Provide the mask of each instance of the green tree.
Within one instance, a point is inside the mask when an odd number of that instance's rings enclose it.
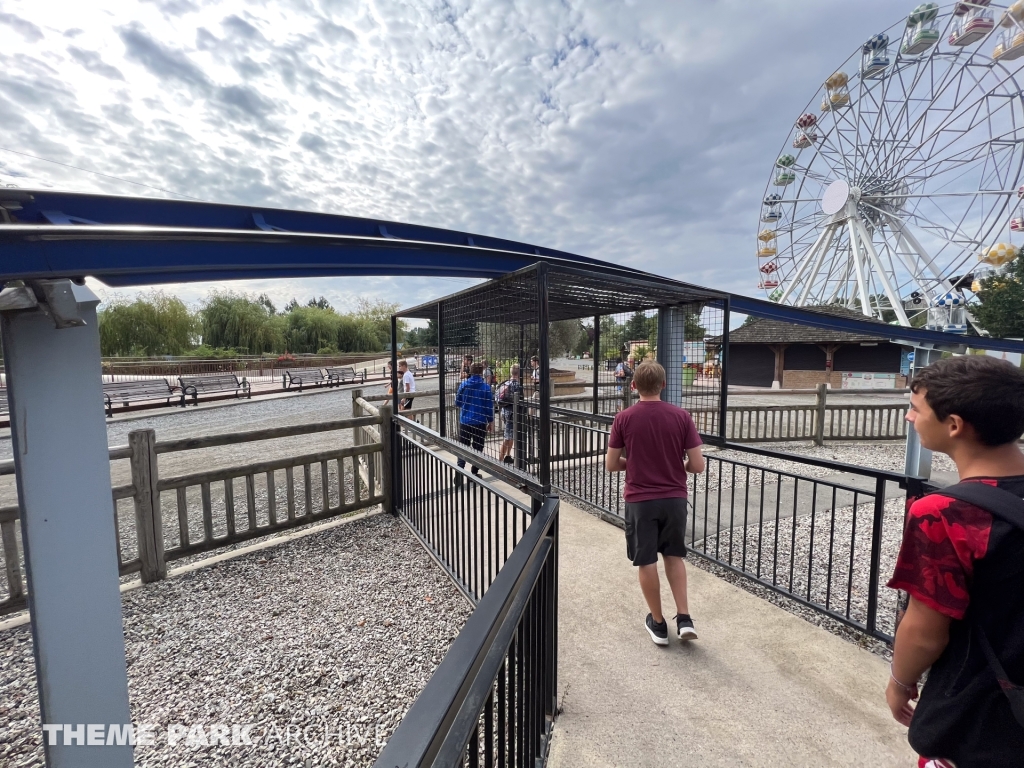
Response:
[[[400,309],[400,304],[393,302],[388,302],[379,298],[371,300],[365,297],[360,297],[357,301],[357,308],[354,314],[356,317],[373,323],[390,344],[391,326],[391,316]],[[400,319],[397,325],[398,341],[402,343],[408,323]]]
[[[552,357],[560,357],[571,352],[575,354],[575,350],[582,345],[585,350],[589,348],[590,340],[586,329],[578,319],[568,319],[549,323],[549,350]]]
[[[650,326],[649,319],[642,310],[633,314],[625,323],[623,327],[623,340],[627,342],[640,341],[648,340],[650,332]]]
[[[234,349],[250,354],[285,351],[286,343],[285,334],[286,324],[277,319],[269,307],[250,295],[225,291],[214,291],[206,298],[199,312],[202,324],[203,344],[215,348]]]
[[[338,332],[340,317],[331,309],[325,309],[315,306],[307,306],[294,309],[287,314],[287,348],[294,353],[315,353],[325,349],[329,352],[338,350]]]
[[[322,296],[315,299],[311,299],[307,304],[307,307],[317,308],[324,310],[329,310],[333,311],[333,308],[324,296]]]
[[[138,296],[133,302],[123,298],[112,299],[98,314],[98,326],[102,354],[106,356],[129,356],[182,355],[197,345],[199,325],[196,315],[177,297],[169,296],[160,290]]]
[[[1001,274],[982,280],[978,296],[981,302],[973,307],[973,313],[978,322],[994,337],[1024,337],[1024,248]]]
[[[337,335],[337,345],[339,349],[349,352],[374,352],[384,350],[390,341],[390,331],[385,332],[378,324],[356,315],[342,315],[339,319]]]
[[[618,324],[612,315],[603,315],[600,319],[600,356],[605,359],[612,359],[617,358],[621,355],[624,338],[624,330],[622,325]]]

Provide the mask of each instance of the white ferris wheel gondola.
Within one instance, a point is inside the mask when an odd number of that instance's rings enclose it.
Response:
[[[848,87],[849,79],[845,72],[839,71],[830,76],[825,82],[825,93],[822,100],[821,107],[821,112],[833,111],[850,105],[850,96]]]
[[[1001,32],[999,41],[993,50],[992,57],[995,61],[1009,61],[1014,60],[1024,55],[1024,0],[1016,0],[1004,13],[1000,21]]]
[[[792,146],[797,149],[802,149],[811,147],[817,139],[817,134],[814,130],[817,122],[817,117],[811,113],[805,113],[798,118],[795,124],[798,132],[793,142]]]
[[[908,15],[900,51],[903,55],[915,55],[926,52],[938,42],[940,35],[938,24],[938,5],[932,1],[918,6]]]
[[[761,221],[767,223],[772,223],[780,221],[783,215],[780,205],[782,198],[780,194],[767,194],[763,201],[763,209],[761,217]]]
[[[839,303],[876,318],[913,326],[915,317],[930,313],[937,298],[953,292],[973,272],[976,252],[987,254],[1014,217],[1017,187],[1024,179],[1024,112],[1018,68],[992,65],[992,60],[968,46],[965,33],[983,27],[989,3],[959,2],[940,7],[935,3],[922,3],[905,20],[865,42],[825,83],[811,104],[820,99],[823,114],[802,113],[786,143],[801,151],[794,157],[785,148],[772,165],[761,216],[775,234],[771,275],[760,271],[766,259],[759,258],[759,284],[777,281],[778,286],[764,286],[771,299],[799,306]],[[1000,21],[1011,32],[1024,34],[1024,0],[1017,0]],[[899,54],[883,68],[871,66],[889,57],[888,40],[901,39]],[[956,32],[952,45],[936,46],[935,42]],[[1024,231],[1023,215],[1011,231]],[[962,324],[946,318],[950,331]],[[970,306],[962,305],[970,324]],[[983,20],[968,30],[968,21]]]
[[[861,77],[873,79],[883,77],[890,63],[888,53],[889,37],[882,32],[873,36],[863,44],[860,68]]]
[[[980,40],[989,34],[995,26],[992,10],[988,8],[990,0],[972,0],[968,2],[959,2],[953,9],[954,18],[948,40],[949,45],[962,46],[970,45]]]

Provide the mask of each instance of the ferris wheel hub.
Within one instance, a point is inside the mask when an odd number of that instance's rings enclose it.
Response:
[[[827,215],[833,215],[842,210],[851,199],[851,187],[845,180],[839,179],[831,183],[826,189],[822,197],[821,203],[822,211]],[[857,190],[858,194],[859,199],[859,190]]]

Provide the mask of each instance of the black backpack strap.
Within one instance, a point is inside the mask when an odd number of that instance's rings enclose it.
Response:
[[[983,509],[1002,520],[1019,529],[1024,530],[1024,500],[1010,492],[998,487],[982,482],[970,481],[957,484],[934,492],[935,495],[945,496],[966,502]]]
[[[1019,724],[1024,728],[1024,687],[1015,684],[1010,681],[1006,672],[994,651],[986,634],[979,624],[975,624],[976,633],[978,637],[980,646],[997,681],[999,686],[1009,701],[1012,713]]]
[[[1005,490],[982,482],[964,482],[939,490],[935,494],[960,500],[983,509],[1024,532],[1024,500]],[[973,624],[982,650],[999,686],[1009,701],[1012,713],[1019,724],[1024,728],[1024,687],[1012,683],[997,656],[985,632],[977,622]]]

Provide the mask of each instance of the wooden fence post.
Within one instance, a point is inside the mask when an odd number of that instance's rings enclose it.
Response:
[[[362,407],[357,402],[358,399],[363,397],[363,390],[358,388],[351,391],[351,409],[353,418],[358,418],[364,415]],[[353,445],[357,446],[363,444],[361,440],[362,430],[358,427],[354,427],[352,431],[353,441]]]
[[[814,431],[814,444],[820,446],[824,446],[824,426],[826,411],[827,383],[819,383],[816,387],[816,405]]]
[[[141,562],[141,580],[146,583],[164,579],[166,575],[162,519],[158,486],[158,471],[155,429],[131,431],[127,437],[132,456],[130,460],[132,483],[135,489],[134,502],[138,551]]]
[[[380,426],[382,467],[381,476],[381,481],[383,500],[383,511],[395,514],[394,495],[393,437],[392,402],[385,402],[378,407],[381,418]]]

